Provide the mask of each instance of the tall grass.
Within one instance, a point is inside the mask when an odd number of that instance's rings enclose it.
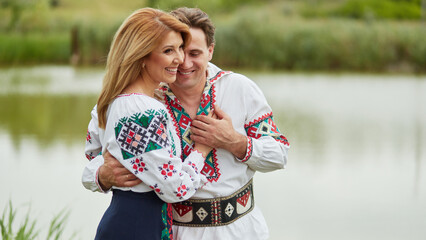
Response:
[[[307,20],[296,18],[290,18],[281,22],[267,21],[268,17],[247,13],[247,15],[241,15],[223,25],[217,26],[217,44],[215,50],[214,61],[226,66],[291,70],[326,71],[334,70],[345,71],[390,71],[399,70],[419,72],[426,72],[426,32],[422,23],[404,22],[391,22],[387,21],[373,22],[358,21],[345,19],[325,19]]]
[[[15,230],[17,210],[13,206],[10,200],[9,203],[5,208],[0,219],[1,236],[3,240],[30,240],[35,239],[40,235],[40,230],[36,228],[36,220],[31,219],[28,211],[23,222],[19,226],[18,230]],[[58,214],[51,220],[46,239],[48,240],[53,239],[57,240],[60,239],[64,239],[62,235],[63,235],[65,225],[68,218],[69,214],[63,211]]]
[[[105,65],[109,49],[115,33],[120,26],[121,22],[105,24],[107,23],[98,23],[81,25],[77,26],[78,35],[79,53],[80,57],[79,62],[80,64],[89,65]]]
[[[11,33],[0,32],[0,64],[3,65],[22,64],[47,63],[52,63],[61,64],[68,63],[70,59],[70,37],[68,32],[62,33],[44,33],[40,32],[22,33],[15,32]]]

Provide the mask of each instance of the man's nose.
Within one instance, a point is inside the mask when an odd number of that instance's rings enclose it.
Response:
[[[184,54],[184,58],[182,64],[181,62],[180,67],[186,69],[191,67],[191,64],[190,57],[187,56],[187,54]]]

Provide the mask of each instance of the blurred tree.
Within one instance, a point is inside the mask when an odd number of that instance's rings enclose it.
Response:
[[[15,29],[21,19],[22,15],[23,12],[25,7],[28,2],[27,0],[14,0],[12,1],[4,1],[6,2],[6,6],[10,8],[11,12],[11,18],[9,22],[8,29],[9,30]]]
[[[147,6],[151,7],[163,9],[167,11],[180,7],[196,7],[201,9],[209,14],[212,12],[217,12],[230,11],[234,10],[238,7],[245,5],[256,3],[263,3],[266,1],[258,0],[235,0],[231,1],[225,0],[147,0]],[[272,0],[267,0],[270,1]]]
[[[0,0],[0,7],[4,8],[8,7],[9,3],[10,0]]]
[[[156,0],[147,0],[147,7],[149,7],[154,8],[155,6],[155,4]]]
[[[50,0],[50,6],[53,7],[58,7],[60,3],[60,0]]]
[[[421,0],[373,0],[375,1],[367,0],[349,0],[335,10],[334,13],[335,15],[356,18],[370,18],[393,19],[421,19]]]

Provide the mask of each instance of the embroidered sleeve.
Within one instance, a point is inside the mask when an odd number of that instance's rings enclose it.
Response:
[[[109,189],[105,191],[102,189],[99,183],[98,179],[99,169],[104,162],[103,155],[99,155],[97,156],[87,163],[83,171],[82,178],[82,183],[85,188],[91,191],[95,192],[108,193]]]
[[[289,143],[286,137],[282,134],[281,134],[276,125],[273,119],[272,112],[270,112],[255,120],[245,125],[244,127],[248,136],[253,138],[258,139],[264,136],[268,136],[272,137],[275,141],[279,142],[289,147]]]
[[[100,140],[98,123],[97,110],[96,105],[91,112],[92,119],[89,123],[86,137],[85,152],[86,157],[89,161],[86,165],[83,171],[82,178],[82,183],[85,188],[94,192],[100,192],[104,193],[109,192],[103,190],[100,186],[98,180],[98,174],[100,166],[104,163],[101,153],[102,146]]]
[[[97,114],[97,110],[96,106],[95,106],[91,113],[92,117],[91,121],[89,123],[87,132],[86,136],[85,151],[85,155],[88,160],[91,160],[101,153],[102,146],[101,145],[99,137],[99,131]]]
[[[280,132],[273,119],[272,111],[260,89],[250,80],[248,80],[243,93],[244,105],[246,109],[246,119],[244,127],[248,138],[247,151],[246,156],[242,159],[239,160],[248,164],[252,169],[263,172],[273,171],[274,170],[283,168],[285,166],[287,159],[287,152],[289,147],[289,143],[286,137]]]
[[[171,125],[165,110],[161,109],[150,109],[143,112],[134,113],[133,115],[123,117],[116,121],[113,131],[108,141],[108,151],[118,159],[119,161],[145,184],[153,189],[161,199],[167,202],[175,202],[185,200],[192,196],[199,187],[203,186],[206,181],[205,176],[201,175],[199,169],[204,165],[204,160],[201,154],[196,152],[190,154],[196,156],[192,161],[186,161],[182,163],[181,158],[175,155],[175,145],[170,131]],[[107,124],[106,132],[109,132],[109,125]]]

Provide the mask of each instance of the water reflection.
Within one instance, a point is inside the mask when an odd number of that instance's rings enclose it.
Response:
[[[248,74],[262,88],[274,111],[274,118],[291,143],[290,159],[286,170],[265,174],[255,174],[256,201],[263,211],[271,231],[271,239],[387,239],[423,239],[426,234],[426,195],[424,177],[426,170],[425,157],[426,121],[426,77],[399,76],[324,75],[279,74]],[[2,69],[0,73],[0,150],[2,154],[2,166],[0,176],[1,190],[0,207],[4,206],[10,196],[16,205],[31,202],[41,223],[67,206],[72,211],[66,233],[78,232],[77,239],[91,239],[100,218],[109,201],[109,196],[91,193],[83,189],[80,183],[81,170],[86,162],[82,152],[89,115],[101,86],[102,71],[98,69],[75,69],[68,67],[46,67]]]
[[[90,119],[90,111],[96,102],[96,96],[58,95],[37,95],[15,94],[9,94],[7,95],[0,95],[0,128],[7,131],[11,138],[15,147],[19,148],[24,138],[33,138],[40,147],[43,147],[58,141],[67,143],[68,144],[74,141],[83,141],[86,132],[87,124]]]

